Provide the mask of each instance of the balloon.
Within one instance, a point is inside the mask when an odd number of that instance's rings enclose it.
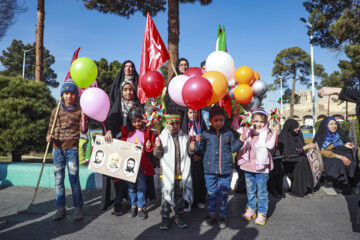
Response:
[[[234,78],[235,70],[235,63],[231,55],[226,52],[222,51],[217,51],[213,52],[207,57],[206,62],[206,70],[209,71],[217,71],[221,73],[226,77],[228,81]]]
[[[253,71],[250,67],[244,66],[242,66],[237,69],[235,73],[235,79],[237,83],[242,84],[246,84],[251,85],[249,84],[253,81],[254,77],[255,79]]]
[[[232,79],[231,79],[228,81],[228,85],[231,87],[235,86],[236,82],[234,78]]]
[[[198,77],[193,77],[187,80],[183,87],[182,94],[182,95],[184,102],[188,108],[193,109],[200,109],[207,106],[211,99],[213,94],[212,86],[211,84],[206,78],[197,76]]]
[[[252,71],[254,72],[254,77],[255,77],[253,81],[251,81],[250,86],[252,86],[255,81],[260,80],[260,76],[256,71]]]
[[[171,80],[168,86],[168,92],[171,99],[177,104],[182,106],[186,106],[183,100],[182,94],[182,90],[185,83],[189,78],[188,76],[184,75],[178,75],[171,79]]]
[[[96,80],[87,88],[94,87],[98,87],[97,81]],[[79,97],[81,97],[82,93],[87,89],[83,89],[78,87]]]
[[[211,83],[213,91],[212,97],[208,105],[211,105],[223,99],[227,92],[228,87],[228,83],[226,78],[222,73],[215,71],[209,71],[202,75],[202,76],[208,80]]]
[[[232,87],[229,91],[229,95],[231,98],[235,100],[234,96],[235,86],[233,89]]]
[[[254,96],[252,97],[254,98],[252,98],[250,103],[246,104],[244,104],[242,105],[245,110],[248,111],[252,111],[258,108],[259,108],[259,107],[261,103],[260,99],[258,97]]]
[[[79,88],[86,88],[92,84],[95,80],[97,76],[97,72],[98,73],[96,64],[90,58],[84,57],[82,57],[77,59],[71,64],[70,71],[71,77]]]
[[[201,68],[197,67],[192,67],[185,71],[184,75],[191,77],[198,76],[202,76],[203,74],[203,70]]]
[[[94,88],[89,88],[84,91],[81,96],[80,100],[80,104],[82,109],[86,115],[98,121],[102,122],[106,120],[108,113],[110,109],[110,101],[108,96],[106,92],[99,88],[93,87]]]
[[[253,92],[250,86],[245,84],[240,84],[235,88],[234,95],[236,101],[242,104],[245,104],[250,103],[253,96]]]
[[[252,88],[254,95],[259,97],[265,94],[267,90],[268,86],[267,85],[264,81],[260,80],[256,80],[252,86]]]
[[[141,81],[141,86],[147,97],[154,98],[161,94],[164,88],[165,84],[165,82],[163,76],[157,71],[148,71],[142,76]]]

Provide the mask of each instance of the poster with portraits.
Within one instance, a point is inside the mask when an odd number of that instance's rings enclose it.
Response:
[[[113,139],[113,142],[109,144],[106,143],[104,136],[97,135],[93,144],[93,148],[89,163],[88,169],[92,171],[96,172],[135,183],[136,181],[137,175],[139,168],[142,152],[142,146],[128,142],[115,139]]]
[[[314,184],[314,187],[318,184],[322,174],[324,166],[322,157],[320,149],[317,143],[315,143],[316,145],[316,149],[312,149],[307,152],[307,156],[310,167],[312,172]]]

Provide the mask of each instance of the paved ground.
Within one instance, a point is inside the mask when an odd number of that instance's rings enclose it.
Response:
[[[83,221],[75,222],[72,219],[73,210],[69,203],[66,218],[57,222],[51,221],[51,216],[55,212],[54,189],[43,188],[39,190],[38,197],[34,205],[29,207],[35,188],[0,186],[0,239],[126,239],[141,239],[152,240],[169,239],[173,240],[180,239],[198,240],[203,239],[331,239],[360,239],[360,226],[356,224],[357,196],[328,196],[321,190],[315,194],[304,198],[296,198],[288,195],[281,199],[270,198],[269,211],[269,222],[264,226],[259,226],[253,222],[246,222],[240,218],[246,203],[246,194],[236,194],[231,196],[229,202],[229,228],[220,231],[217,227],[206,227],[200,226],[200,222],[206,215],[206,210],[196,209],[185,215],[190,227],[184,231],[173,224],[170,231],[160,231],[159,226],[161,219],[160,215],[159,200],[152,201],[149,205],[149,217],[146,221],[137,218],[129,219],[126,215],[119,217],[111,215],[111,210],[105,211],[99,211],[100,197],[100,191],[83,191],[85,203],[86,216]],[[68,203],[72,202],[70,194],[67,198]]]

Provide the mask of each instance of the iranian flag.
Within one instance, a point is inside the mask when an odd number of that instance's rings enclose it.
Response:
[[[223,51],[227,52],[226,42],[225,31],[225,27],[223,26],[222,30],[219,23],[217,35],[216,47],[216,51]]]

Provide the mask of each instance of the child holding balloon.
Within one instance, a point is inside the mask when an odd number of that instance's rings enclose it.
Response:
[[[74,220],[80,220],[84,218],[82,193],[79,178],[79,159],[78,148],[80,135],[79,132],[85,134],[87,131],[87,123],[86,116],[82,111],[80,106],[77,101],[78,95],[78,89],[71,79],[67,79],[65,83],[61,87],[61,96],[62,96],[60,108],[53,133],[53,135],[50,135],[50,130],[54,120],[57,108],[53,109],[51,114],[48,134],[46,138],[47,142],[53,141],[53,158],[55,181],[55,187],[57,211],[53,217],[53,220],[59,220],[65,217],[66,213],[66,203],[64,182],[66,165],[67,164],[70,183],[72,190],[73,203],[75,208],[74,213]]]
[[[241,127],[237,127],[237,131],[241,134],[240,139],[244,141],[244,145],[238,152],[237,162],[240,167],[245,173],[248,202],[246,211],[242,216],[242,218],[248,221],[256,217],[256,210],[258,213],[255,223],[261,225],[265,225],[267,220],[266,216],[268,209],[268,198],[267,183],[269,179],[269,173],[273,168],[273,164],[271,151],[274,149],[277,135],[279,131],[279,124],[274,129],[274,133],[271,133],[268,127],[268,123],[267,119],[268,115],[263,109],[255,109],[250,116],[252,122],[248,122],[251,127],[247,128]],[[238,110],[236,110],[234,115],[238,116]]]

